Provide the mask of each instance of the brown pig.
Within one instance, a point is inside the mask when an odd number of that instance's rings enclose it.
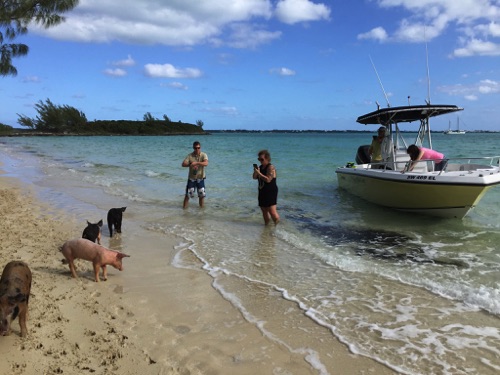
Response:
[[[107,280],[107,271],[106,266],[110,265],[121,271],[123,270],[122,263],[122,258],[130,256],[119,252],[108,249],[89,240],[82,238],[76,238],[78,239],[69,240],[64,243],[61,250],[68,263],[73,278],[76,278],[77,276],[74,264],[74,259],[80,259],[87,260],[92,262],[95,276],[95,281],[99,282],[99,271],[102,266],[102,274],[103,280]]]
[[[0,280],[0,336],[6,336],[10,334],[10,323],[19,316],[19,323],[21,330],[21,337],[27,337],[27,328],[26,323],[28,311],[28,304],[30,293],[32,278],[31,272],[27,264],[21,261],[11,261],[5,267],[2,273]]]

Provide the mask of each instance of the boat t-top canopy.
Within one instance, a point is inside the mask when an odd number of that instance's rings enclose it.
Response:
[[[438,116],[462,110],[464,109],[454,105],[417,105],[414,106],[387,107],[358,117],[357,122],[365,125],[372,124],[377,124],[387,126],[395,123],[419,121],[419,125],[424,120],[426,120],[431,117]]]

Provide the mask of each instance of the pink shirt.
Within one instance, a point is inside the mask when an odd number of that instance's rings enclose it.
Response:
[[[422,160],[426,159],[429,160],[433,160],[440,161],[444,158],[444,154],[438,152],[434,150],[421,147],[422,152],[423,150]]]

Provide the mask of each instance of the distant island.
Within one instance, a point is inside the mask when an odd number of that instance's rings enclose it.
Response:
[[[48,98],[45,102],[40,101],[34,106],[38,114],[34,119],[20,114],[18,123],[27,129],[15,128],[9,125],[0,123],[0,136],[40,136],[55,135],[59,136],[70,135],[184,135],[196,134],[200,135],[207,134],[203,129],[204,123],[198,119],[195,124],[188,123],[180,121],[174,122],[165,114],[162,119],[155,118],[148,112],[144,115],[142,120],[100,120],[88,121],[84,113],[73,107],[66,105],[55,105]]]
[[[154,123],[150,123],[143,121],[119,120],[95,120],[75,129],[60,131],[14,128],[8,125],[0,124],[0,136],[91,136],[120,135],[134,136],[149,135],[190,135],[194,134],[199,135],[204,135],[209,134],[196,124],[180,122],[171,122],[167,123],[160,121]]]
[[[162,119],[155,118],[150,112],[145,113],[142,120],[100,120],[88,121],[84,113],[73,107],[66,105],[55,105],[48,98],[45,102],[40,101],[34,106],[38,114],[34,119],[20,114],[18,123],[27,129],[16,128],[0,123],[0,136],[75,136],[80,135],[92,136],[115,135],[132,135],[136,136],[145,135],[205,135],[219,133],[340,133],[374,133],[375,129],[351,130],[247,130],[243,129],[225,130],[212,130],[208,132],[203,129],[204,123],[198,119],[195,124],[180,121],[174,122],[165,114]],[[498,131],[470,130],[466,133],[498,133]],[[413,133],[416,131],[402,131],[402,133]],[[432,133],[442,133],[442,131],[432,131]]]
[[[243,129],[225,130],[210,130],[206,131],[198,125],[181,122],[169,122],[165,123],[160,120],[153,122],[122,120],[97,120],[87,123],[87,126],[78,130],[59,132],[15,128],[0,123],[0,136],[90,136],[95,136],[118,135],[128,136],[155,135],[172,136],[177,135],[187,135],[234,134],[242,134],[246,133],[250,134],[263,133],[290,134],[319,134],[332,133],[336,134],[351,133],[357,134],[358,133],[368,134],[373,133],[373,130],[247,130]],[[474,130],[466,133],[497,133],[500,131]],[[439,134],[443,132],[439,130],[430,132],[432,133]],[[403,133],[417,133],[414,131],[400,131]]]

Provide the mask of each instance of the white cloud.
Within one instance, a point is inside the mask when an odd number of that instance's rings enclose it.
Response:
[[[440,35],[447,25],[446,17],[437,17],[429,24],[421,22],[411,22],[407,19],[403,19],[400,24],[399,29],[394,33],[393,39],[396,41],[419,43],[428,41]]]
[[[455,25],[457,30],[461,35],[458,40],[462,47],[455,50],[454,55],[458,57],[477,55],[488,55],[495,56],[499,54],[499,44],[490,38],[500,38],[500,26],[498,22],[500,18],[500,5],[498,0],[376,0],[377,4],[382,8],[399,8],[408,14],[391,33],[386,31],[390,25],[386,22],[384,25],[385,29],[378,27],[359,35],[357,39],[372,39],[380,41],[405,42],[418,42],[429,41],[443,34],[451,25]],[[382,29],[386,34],[381,33]]]
[[[147,76],[155,78],[198,78],[202,76],[201,70],[194,68],[177,68],[170,64],[145,64],[144,71]]]
[[[457,57],[466,57],[475,55],[486,56],[500,56],[500,45],[492,42],[476,39],[471,39],[462,47],[454,50],[453,55]]]
[[[41,81],[39,77],[37,76],[25,76],[22,80],[22,82],[27,83],[39,83]]]
[[[114,68],[116,69],[108,69],[104,70],[104,73],[107,75],[117,77],[122,77],[127,75],[127,73],[124,69],[118,68]]]
[[[280,32],[276,30],[269,30],[269,21],[276,17],[283,22],[291,24],[306,21],[315,21],[328,19],[330,12],[329,8],[323,4],[316,4],[309,0],[280,0],[274,10],[274,0],[205,0],[201,1],[157,0],[81,0],[77,7],[65,15],[66,21],[48,30],[33,24],[30,31],[45,35],[55,39],[88,42],[106,43],[118,41],[124,43],[148,45],[191,46],[210,43],[235,46],[240,48],[244,47],[243,38],[238,36],[234,25],[245,24],[247,41],[254,39],[248,46],[253,47],[260,42],[266,43],[279,37]]]
[[[228,29],[230,32],[225,43],[229,46],[235,48],[255,48],[260,45],[269,43],[281,37],[281,32],[277,31],[271,32],[259,25],[252,25],[240,23],[231,25]],[[217,45],[223,45],[224,43],[221,39],[216,38],[211,41]]]
[[[377,27],[373,29],[366,33],[360,34],[358,35],[358,39],[371,39],[376,40],[382,42],[386,41],[388,39],[388,35],[384,28],[380,27]]]
[[[135,65],[135,62],[131,55],[127,55],[129,56],[125,59],[112,62],[112,65],[117,66],[129,67]]]
[[[189,87],[180,82],[170,82],[172,83],[163,84],[160,86],[164,86],[172,88],[178,90],[187,90],[188,88]]]
[[[498,23],[494,22],[490,22],[489,24],[481,24],[474,27],[470,28],[467,29],[467,34],[472,36],[477,35],[481,35],[485,38],[490,37],[500,37],[500,26]]]
[[[479,98],[475,95],[471,95],[473,94],[469,95],[465,95],[464,98],[469,101],[477,101],[478,99]]]
[[[461,96],[468,100],[478,100],[480,95],[485,95],[500,94],[500,82],[488,79],[485,79],[473,84],[467,85],[460,84],[448,86],[442,86],[438,88],[441,91],[453,96]]]
[[[213,113],[213,114],[231,117],[235,117],[239,115],[239,112],[236,107],[232,106],[225,106],[221,107],[206,107],[200,111],[204,112]]]
[[[274,68],[270,70],[271,74],[277,74],[283,76],[292,76],[296,75],[296,71],[293,70],[285,67],[280,67],[282,68]]]
[[[483,80],[481,81],[480,81],[478,89],[480,93],[485,94],[490,94],[499,93],[500,91],[500,83],[492,80]]]
[[[324,20],[328,20],[330,17],[330,9],[325,5],[321,3],[319,5],[308,0],[279,0],[276,6],[276,15],[279,20],[287,24],[294,24],[300,22]]]

